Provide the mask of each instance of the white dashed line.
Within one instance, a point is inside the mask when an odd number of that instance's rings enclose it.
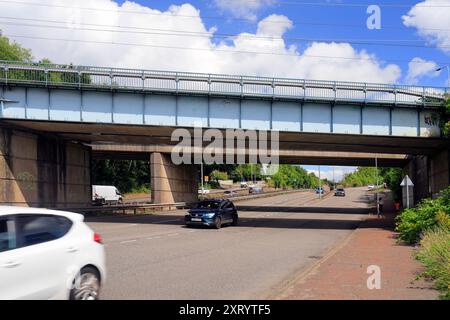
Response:
[[[174,233],[172,234],[168,234],[167,236],[171,237],[169,236],[176,236],[180,234],[178,233]]]
[[[128,240],[120,242],[120,244],[123,244],[135,242],[138,240],[135,239],[133,240]]]

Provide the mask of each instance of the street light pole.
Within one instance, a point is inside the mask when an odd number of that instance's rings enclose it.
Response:
[[[318,168],[319,170],[319,199],[322,199],[322,193],[321,178],[321,168],[320,164]]]
[[[446,66],[438,67],[440,68],[436,69],[436,72],[438,72],[444,69],[444,68],[447,69],[447,86],[449,86],[450,88],[450,69],[449,65],[444,65]]]
[[[377,154],[375,155],[375,159],[376,177],[376,187],[375,185],[376,190],[376,194],[377,212],[377,216],[380,217],[379,199],[378,192],[378,182],[379,184],[378,177],[378,163]]]
[[[201,191],[203,197],[204,194],[204,173],[203,166],[203,162],[202,160],[201,167]]]
[[[335,173],[334,175],[335,171],[334,172],[335,168],[333,165],[332,169],[333,175],[333,188],[335,189],[336,188],[335,181]]]

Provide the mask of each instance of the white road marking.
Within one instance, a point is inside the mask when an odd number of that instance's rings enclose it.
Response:
[[[176,236],[180,234],[178,233],[174,233],[172,234],[168,234],[167,236],[171,237],[169,236]]]
[[[135,242],[138,240],[135,239],[133,240],[128,240],[120,242],[120,244],[123,244]]]

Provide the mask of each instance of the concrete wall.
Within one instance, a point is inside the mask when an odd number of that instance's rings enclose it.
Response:
[[[26,132],[4,128],[0,128],[0,204],[5,205],[33,206],[38,207],[71,207],[87,205],[91,203],[90,148],[77,144]]]
[[[416,156],[411,159],[409,163],[404,169],[404,174],[408,174],[414,183],[414,199],[416,203],[422,199],[428,197],[436,197],[440,191],[446,188],[450,185],[450,159],[449,150],[443,150],[431,156]]]
[[[198,181],[197,170],[194,165],[174,165],[171,160],[170,155],[171,154],[155,153],[150,154],[150,162],[152,197],[152,203],[159,203],[192,202],[198,201]]]
[[[450,150],[444,150],[430,157],[430,165],[431,177],[430,181],[432,194],[434,197],[440,190],[444,189],[450,185]]]

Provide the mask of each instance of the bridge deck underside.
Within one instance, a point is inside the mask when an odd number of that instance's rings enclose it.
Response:
[[[281,163],[323,164],[338,165],[372,165],[376,153],[380,159],[380,165],[391,166],[403,166],[405,162],[405,155],[428,155],[449,147],[445,140],[432,138],[380,136],[337,134],[314,133],[279,132],[280,159]],[[172,132],[179,127],[146,126],[88,123],[84,124],[65,122],[1,120],[0,125],[20,128],[50,134],[55,134],[65,139],[82,142],[94,145],[94,157],[101,158],[142,158],[147,159],[148,154],[155,151],[161,152],[161,149],[153,150],[154,146],[163,147],[176,145],[178,141],[171,141]],[[190,132],[194,135],[193,128],[184,128]],[[225,131],[221,130],[225,136]]]

